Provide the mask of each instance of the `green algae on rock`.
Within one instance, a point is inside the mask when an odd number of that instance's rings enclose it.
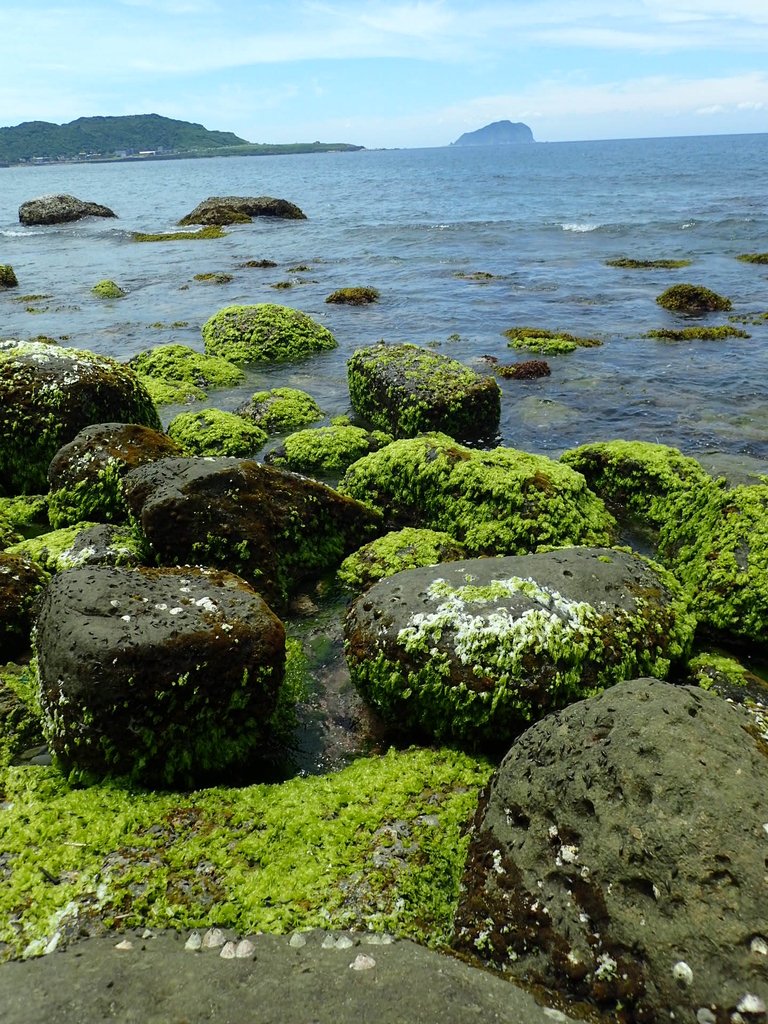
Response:
[[[350,399],[356,413],[375,427],[402,438],[437,429],[461,440],[492,438],[497,433],[500,415],[500,390],[492,377],[482,375],[454,359],[414,345],[380,343],[356,350],[347,363]]]
[[[434,433],[413,439],[399,440],[353,464],[342,479],[339,490],[382,510],[390,530],[412,525],[447,532],[465,545],[470,554],[518,554],[553,546],[609,543],[616,523],[601,500],[588,488],[583,475],[546,457],[502,447],[487,451],[465,448],[446,435]]]
[[[115,282],[106,278],[93,286],[91,290],[94,295],[101,298],[110,299],[115,299],[124,297],[127,293]]]
[[[0,547],[2,547],[2,540],[4,524],[11,530],[20,534],[20,538],[42,532],[49,527],[48,510],[48,495],[21,495],[13,497],[0,497]]]
[[[444,739],[503,746],[532,721],[619,682],[651,672],[665,679],[672,664],[686,657],[692,642],[696,620],[687,611],[688,596],[669,572],[635,554],[604,548],[560,548],[546,553],[451,562],[427,568],[409,569],[379,581],[354,602],[345,621],[345,649],[353,683],[380,714],[400,728]]]
[[[88,553],[78,549],[77,540],[81,534],[99,523],[83,521],[71,526],[59,528],[24,540],[8,548],[5,553],[27,558],[35,562],[49,573],[57,573],[82,565],[87,561]],[[130,539],[130,532],[126,532],[126,540]]]
[[[370,432],[361,427],[350,425],[332,425],[326,427],[308,428],[288,435],[278,447],[266,454],[264,461],[272,465],[295,472],[321,476],[339,476],[351,465],[362,457],[383,447],[392,442],[393,437],[381,431]]]
[[[0,958],[37,955],[63,945],[81,930],[229,926],[244,934],[261,931],[284,934],[314,927],[352,927],[410,937],[434,946],[448,941],[458,895],[458,883],[467,846],[466,826],[491,769],[488,763],[448,749],[392,751],[381,757],[360,759],[336,774],[233,789],[219,788],[187,793],[146,793],[104,784],[75,790],[53,768],[11,768],[0,774],[3,809],[0,819],[0,846],[6,855],[4,883],[0,892]],[[392,829],[407,838],[400,856],[390,856]],[[53,886],[39,870],[40,862],[60,884]]]
[[[337,341],[329,330],[301,311],[285,306],[264,303],[253,305],[236,305],[225,307],[208,319],[201,329],[206,353],[223,357],[239,365],[267,361],[288,361],[337,347]]]
[[[194,275],[194,281],[216,284],[225,284],[231,282],[233,279],[233,275],[225,272],[203,272]]]
[[[20,754],[31,747],[40,746],[44,743],[42,732],[42,711],[39,704],[35,661],[28,664],[16,664],[10,662],[0,666],[0,769],[6,767]]]
[[[747,253],[736,256],[739,261],[762,265],[768,264],[768,253]]]
[[[16,657],[30,650],[30,637],[38,600],[49,579],[49,574],[40,562],[28,556],[16,547],[12,547],[0,552],[0,650],[4,658]]]
[[[244,371],[226,359],[201,353],[188,346],[176,343],[156,346],[133,356],[127,364],[136,372],[157,404],[175,404],[195,399],[205,398],[208,390],[236,385],[244,379]]]
[[[314,398],[305,391],[287,387],[278,387],[273,389],[257,392],[245,403],[236,410],[237,414],[248,418],[272,435],[296,430],[323,418],[323,413]]]
[[[0,264],[0,289],[14,288],[18,286],[18,281],[13,266],[6,264]]]
[[[172,419],[167,428],[168,436],[177,443],[184,454],[192,456],[209,455],[220,456],[251,456],[262,447],[267,439],[267,433],[256,424],[237,414],[216,409],[180,413]]]
[[[639,259],[627,257],[620,257],[604,261],[608,266],[625,269],[680,269],[691,265],[692,260],[688,259],[668,259],[664,258],[656,259]]]
[[[751,338],[747,332],[729,325],[719,325],[710,327],[698,326],[679,329],[665,328],[648,331],[643,337],[657,339],[678,341],[685,340],[721,340],[732,337],[741,338]]]
[[[655,298],[658,304],[669,311],[685,315],[695,315],[715,311],[729,311],[732,307],[731,300],[705,287],[682,282],[669,288]]]
[[[296,220],[306,220],[306,216],[298,206],[284,199],[265,196],[256,197],[236,196],[211,196],[199,203],[197,207],[178,222],[181,227],[194,224],[217,225],[224,225],[236,223],[250,223],[253,217],[267,217]]]
[[[113,359],[82,350],[32,342],[0,341],[0,440],[0,492],[19,493],[39,493],[47,488],[47,469],[55,453],[84,427],[92,423],[119,422],[142,424],[160,430],[160,423],[155,405],[140,379],[131,369]]]
[[[502,332],[508,340],[509,347],[518,350],[528,351],[548,355],[565,354],[574,352],[580,347],[598,347],[603,343],[597,338],[579,337],[567,332],[549,330],[544,328],[522,326],[510,328]]]
[[[367,305],[378,301],[380,295],[377,289],[371,287],[359,286],[343,288],[336,290],[330,294],[325,298],[326,303],[335,304],[358,305]]]
[[[346,558],[342,563],[337,574],[338,580],[350,590],[362,591],[384,578],[406,569],[437,564],[466,558],[467,550],[448,533],[432,530],[407,527],[397,531],[393,531],[368,543]]]
[[[196,231],[182,232],[161,232],[157,233],[133,232],[131,236],[135,242],[156,242],[216,239],[224,237],[228,234],[220,226],[207,226]]]

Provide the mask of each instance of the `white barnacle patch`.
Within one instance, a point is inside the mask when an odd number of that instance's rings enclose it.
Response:
[[[766,1005],[763,999],[752,993],[747,993],[741,999],[737,1005],[737,1012],[744,1014],[757,1015],[766,1013]]]
[[[505,874],[505,870],[502,864],[502,856],[500,851],[497,849],[492,852],[493,864],[494,872],[500,875]]]
[[[764,956],[768,956],[768,941],[762,936],[755,936],[750,943],[750,949],[752,953]]]
[[[607,953],[601,953],[597,958],[598,964],[594,972],[595,979],[600,980],[609,980],[615,978],[617,974],[617,969],[618,965],[616,960]]]
[[[132,617],[128,614],[124,614],[126,615],[121,616],[121,620],[125,622],[130,622]]]
[[[164,602],[154,604],[154,608],[159,611],[164,611],[168,610],[168,605]]]
[[[693,971],[687,963],[683,961],[679,961],[672,966],[672,973],[673,977],[681,986],[688,987],[693,983]]]
[[[173,615],[177,615],[183,613],[184,609],[178,606],[173,608],[169,609],[169,614]]]
[[[194,602],[195,606],[201,608],[206,611],[214,612],[219,608],[209,596],[204,596]]]
[[[574,845],[562,845],[556,859],[557,866],[562,866],[565,864],[574,864],[577,862],[579,854],[579,848]]]

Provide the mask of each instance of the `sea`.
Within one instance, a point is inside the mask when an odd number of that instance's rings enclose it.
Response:
[[[502,410],[498,444],[557,457],[565,449],[596,440],[637,439],[675,446],[715,471],[736,475],[768,473],[768,266],[738,261],[740,253],[768,252],[768,134],[298,154],[294,155],[27,166],[0,168],[0,263],[13,265],[20,287],[0,292],[0,338],[46,337],[123,360],[159,344],[177,342],[202,350],[201,326],[213,313],[230,304],[276,303],[300,309],[330,328],[339,348],[293,364],[250,367],[244,385],[212,393],[201,405],[233,410],[256,390],[288,385],[313,393],[328,417],[350,412],[345,363],[356,349],[383,340],[429,346],[486,373],[490,357],[503,364],[537,357],[511,350],[502,332],[513,326],[536,326],[599,339],[603,345],[547,358],[552,376],[529,381],[500,379]],[[289,199],[308,215],[305,221],[260,220],[230,227],[221,239],[138,243],[132,232],[168,232],[203,199],[213,195],[266,195]],[[119,216],[57,226],[23,228],[17,217],[20,203],[50,193],[68,193],[109,206]],[[690,321],[664,311],[654,300],[666,287],[681,282],[703,285],[731,299],[733,310]],[[751,336],[715,341],[666,341],[645,337],[651,329],[731,322]],[[363,307],[328,305],[328,293],[346,286],[372,286],[381,293],[378,303]],[[606,264],[616,257],[692,260],[681,270],[624,270]],[[114,279],[128,294],[120,300],[97,299],[90,288],[102,279]],[[221,272],[232,276],[226,284],[196,281],[195,274]],[[275,268],[246,268],[246,260],[274,260]],[[161,409],[166,424],[179,408]]]

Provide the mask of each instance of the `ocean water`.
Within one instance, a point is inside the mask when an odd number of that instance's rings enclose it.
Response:
[[[122,360],[160,343],[180,342],[203,350],[199,327],[220,308],[233,303],[276,302],[303,310],[333,330],[340,348],[297,364],[251,368],[244,386],[213,393],[205,404],[231,410],[257,389],[287,384],[311,391],[329,416],[349,411],[345,362],[356,348],[383,339],[428,345],[483,370],[485,355],[507,363],[535,357],[510,350],[501,332],[510,326],[533,325],[601,338],[603,346],[549,358],[552,376],[534,381],[499,380],[503,395],[500,443],[553,456],[577,444],[614,438],[642,439],[674,445],[720,471],[768,472],[768,320],[758,319],[768,308],[768,267],[739,262],[739,253],[768,251],[768,135],[545,144],[492,148],[448,148],[0,169],[0,262],[13,265],[21,287],[0,293],[0,338],[48,336]],[[274,195],[299,204],[308,221],[260,221],[228,228],[227,237],[211,241],[135,243],[131,231],[170,231],[199,201],[210,195]],[[687,325],[654,302],[663,289],[686,280],[728,295],[751,338],[671,343],[642,337],[649,329]],[[21,202],[56,191],[109,205],[119,218],[24,229],[17,220]],[[360,308],[327,305],[324,299],[334,288],[371,285],[382,293],[379,304]],[[691,258],[693,265],[681,270],[623,270],[605,266],[607,258]],[[112,278],[129,292],[122,300],[100,301],[89,293],[94,282]],[[234,275],[225,285],[196,282],[193,275],[217,270]],[[279,264],[273,269],[243,269],[242,262],[263,257]],[[705,324],[728,323],[728,314],[711,314]],[[470,280],[474,273],[493,274],[489,280]],[[178,410],[165,408],[165,423]]]

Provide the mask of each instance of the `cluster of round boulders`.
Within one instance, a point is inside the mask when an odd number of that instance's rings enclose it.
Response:
[[[21,203],[18,214],[20,223],[25,226],[46,225],[71,222],[90,217],[113,218],[117,216],[110,208],[94,202],[82,200],[67,194],[51,194]]]

